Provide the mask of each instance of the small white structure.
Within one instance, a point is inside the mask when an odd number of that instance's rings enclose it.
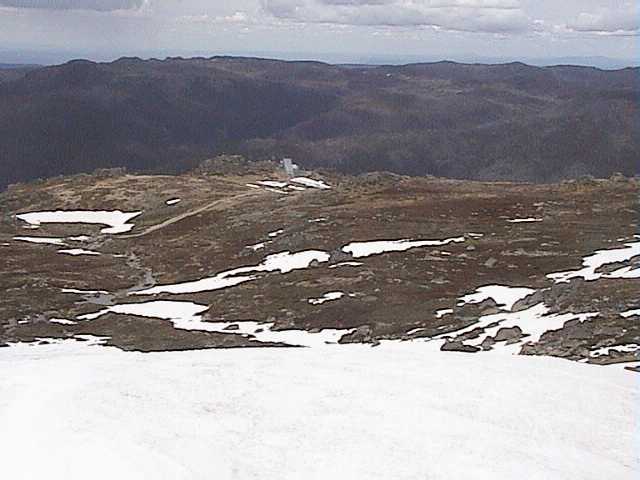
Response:
[[[295,176],[299,171],[300,170],[298,166],[294,163],[293,162],[291,158],[283,158],[282,163],[281,161],[282,166],[285,171],[286,174],[291,177]]]

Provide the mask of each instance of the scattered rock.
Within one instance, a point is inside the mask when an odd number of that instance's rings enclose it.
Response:
[[[330,252],[330,258],[329,263],[332,264],[348,261],[354,259],[351,255],[346,253],[341,250],[337,249]]]
[[[543,294],[541,291],[537,291],[527,296],[522,299],[518,300],[513,306],[511,312],[517,312],[525,310],[544,301]]]
[[[493,346],[496,342],[493,337],[486,337],[481,344],[481,347],[483,351],[487,351],[492,350]]]
[[[516,326],[509,328],[503,328],[499,329],[495,337],[495,342],[503,342],[503,341],[507,342],[511,340],[518,340],[522,338],[523,332],[520,327]]]
[[[338,343],[342,344],[357,343],[370,343],[373,341],[372,334],[372,328],[368,325],[365,325],[358,327],[352,332],[341,337]]]
[[[577,320],[573,320],[568,322],[564,325],[564,329],[566,333],[568,339],[573,340],[586,340],[592,338],[593,334],[593,327],[588,323],[582,323]]]
[[[469,345],[465,345],[462,341],[448,341],[444,343],[441,347],[440,351],[451,351],[469,353],[475,353],[481,350],[479,347]]]
[[[609,180],[613,182],[627,182],[628,180],[628,178],[626,176],[619,172],[615,172],[610,176]]]
[[[498,305],[493,298],[489,298],[475,305],[476,305],[481,315],[483,316],[496,314],[500,312],[499,306]]]
[[[389,172],[383,171],[381,172],[374,172],[362,174],[356,177],[351,181],[356,184],[371,186],[373,185],[396,184],[407,177],[397,174]]]
[[[126,175],[127,171],[125,167],[117,167],[113,168],[103,168],[94,170],[93,175],[100,179],[113,178],[120,177]]]
[[[366,295],[358,299],[362,302],[366,303],[370,303],[378,301],[378,297],[374,295]]]
[[[484,266],[488,268],[494,268],[495,266],[498,262],[498,260],[492,257],[491,256],[484,264]]]

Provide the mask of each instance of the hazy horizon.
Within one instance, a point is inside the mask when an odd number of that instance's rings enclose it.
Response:
[[[626,0],[455,0],[239,0],[232,3],[194,0],[0,0],[0,62],[53,64],[80,57],[104,62],[123,56],[147,57],[236,55],[325,61],[331,63],[404,63],[447,59],[472,62],[521,60],[526,63],[543,64],[564,59],[606,68],[638,64],[640,21],[637,2]]]
[[[125,57],[137,57],[143,59],[164,59],[173,57],[192,58],[202,57],[207,58],[221,56],[273,59],[289,61],[315,61],[332,64],[360,64],[364,65],[426,63],[445,61],[464,63],[497,64],[501,63],[520,62],[535,66],[571,65],[582,66],[590,66],[602,69],[618,69],[640,66],[640,61],[634,58],[619,58],[603,56],[559,56],[537,57],[515,56],[495,57],[478,55],[473,53],[416,55],[372,53],[303,52],[251,51],[142,51],[106,53],[98,52],[30,51],[0,51],[0,65],[56,65],[75,60],[87,60],[97,62],[110,62]]]

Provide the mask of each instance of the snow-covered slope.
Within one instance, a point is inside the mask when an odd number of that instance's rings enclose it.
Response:
[[[640,472],[637,437],[640,408],[640,386],[636,375],[616,367],[599,367],[549,358],[491,355],[443,354],[425,343],[385,343],[376,349],[363,345],[338,346],[309,349],[249,349],[140,354],[71,342],[57,345],[37,346],[22,345],[0,349],[0,467],[4,478],[17,479],[247,479],[598,479],[634,479]]]

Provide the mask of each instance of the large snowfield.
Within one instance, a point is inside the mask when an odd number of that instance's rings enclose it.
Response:
[[[151,354],[127,353],[111,348],[71,342],[40,346],[20,345],[0,349],[0,471],[6,479],[207,479],[466,479],[636,479],[640,473],[640,384],[638,375],[616,367],[601,367],[548,358],[505,355],[472,355],[440,352],[425,343],[384,343],[375,349],[365,345],[330,346],[301,349],[278,348],[214,350]]]

